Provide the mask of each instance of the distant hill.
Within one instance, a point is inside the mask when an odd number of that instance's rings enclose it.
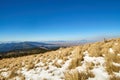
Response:
[[[84,44],[88,42],[92,42],[91,41],[83,40],[79,40],[77,41],[53,41],[39,42],[14,42],[4,43],[0,43],[0,53],[8,52],[11,51],[15,50],[28,49],[39,48],[50,49],[48,50],[55,49],[61,47],[65,47],[77,45]]]
[[[39,48],[43,48],[48,49],[50,48],[46,46],[53,46],[53,44],[49,44],[40,42],[19,42],[17,43],[1,43],[0,46],[0,52],[6,52],[16,50],[26,49]]]
[[[41,54],[48,51],[52,51],[44,48],[31,48],[29,49],[19,49],[13,50],[6,52],[1,52],[0,54],[0,58],[5,58],[18,57],[29,55],[34,54]]]

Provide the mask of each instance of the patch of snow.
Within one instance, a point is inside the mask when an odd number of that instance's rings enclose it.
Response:
[[[115,66],[120,67],[120,64],[118,63],[113,62],[111,63]]]
[[[115,53],[114,52],[112,48],[109,48],[109,52],[111,53]]]
[[[4,77],[8,77],[10,74],[10,72],[1,72],[1,75]]]
[[[91,57],[88,56],[84,57],[85,61],[88,62],[93,62],[95,64],[100,63],[101,65],[104,64],[105,61],[103,57]]]
[[[22,66],[26,65],[24,64],[26,63],[22,62]]]
[[[7,71],[9,69],[7,68],[2,68],[4,69],[0,69],[0,73],[2,71]]]
[[[73,54],[76,52],[74,51],[70,52]]]
[[[60,60],[57,61],[58,64],[60,64],[64,61],[60,59]]]
[[[118,43],[114,43],[114,45],[118,45]]]
[[[120,54],[117,54],[117,56],[120,56]]]
[[[85,56],[88,56],[89,55],[88,51],[87,51],[83,52],[84,57]]]
[[[90,78],[87,80],[109,80],[109,76],[107,72],[106,72],[104,67],[96,67],[98,68],[94,68],[92,71],[94,75],[95,73],[95,77],[94,78]]]
[[[93,62],[95,64],[100,63],[101,67],[103,65],[105,61],[103,57],[90,57],[87,53],[84,57],[84,61],[87,62]]]
[[[40,62],[35,65],[36,66],[44,66],[44,63],[42,62]]]
[[[99,65],[95,65],[95,67],[91,70],[90,71],[96,76],[94,78],[90,78],[87,80],[109,80],[109,76],[104,67],[103,68],[105,61],[104,57],[90,57],[88,52],[86,51],[83,53],[84,55],[83,59],[84,57],[84,61],[81,62],[82,64],[83,65],[76,68],[79,72],[85,72],[87,65],[87,63],[91,63],[91,62],[95,64],[98,64],[99,62]],[[96,66],[97,66],[97,67],[96,68]]]
[[[82,63],[82,66],[77,67],[76,69],[81,72],[82,71],[86,70],[87,64],[87,63],[91,63],[91,62],[95,64],[99,64],[97,63],[101,64],[98,66],[103,66],[105,62],[104,58],[102,57],[90,57],[88,53],[88,51],[86,51],[83,53],[84,55],[83,59],[84,57],[84,61],[80,62]]]
[[[105,54],[103,54],[101,55],[105,57]]]
[[[114,76],[120,77],[120,71],[118,72],[112,72],[116,75]]]
[[[86,70],[86,62],[83,62],[82,66],[76,67],[76,69],[80,72],[82,72]]]
[[[62,53],[63,52],[59,50],[58,53]]]
[[[44,64],[41,62],[35,65],[37,66],[41,66],[41,65],[44,67],[37,67],[28,71],[26,70],[28,69],[22,68],[22,69],[21,73],[25,76],[26,80],[32,80],[30,79],[37,80],[41,80],[45,79],[50,80],[64,80],[63,77],[64,79],[64,75],[65,69],[66,71],[68,67],[70,62],[71,62],[71,61],[70,57],[69,60],[66,61],[65,64],[63,64],[61,68],[56,68],[58,67],[51,65],[53,64],[48,64],[49,69],[48,67],[48,69],[44,69],[47,67],[42,65]],[[60,63],[64,60],[58,60],[58,58],[57,58],[51,62],[49,63],[53,63],[56,59],[58,63]]]
[[[67,69],[70,64],[70,62],[73,60],[71,59],[70,59],[66,61],[64,65],[62,65],[62,69],[65,70]]]

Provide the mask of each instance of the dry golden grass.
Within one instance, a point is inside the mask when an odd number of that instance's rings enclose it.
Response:
[[[102,49],[99,44],[100,43],[95,43],[89,47],[88,52],[90,56],[95,57],[102,56],[101,49]]]
[[[10,78],[17,76],[19,75],[15,73],[17,72],[16,71],[21,69],[23,67],[27,67],[28,69],[29,70],[34,68],[35,64],[40,63],[38,62],[43,62],[46,69],[46,70],[49,69],[48,64],[56,59],[62,59],[63,61],[60,65],[59,63],[58,65],[57,60],[53,63],[53,65],[59,68],[68,60],[69,60],[70,57],[72,60],[68,68],[70,69],[74,69],[79,66],[81,66],[81,61],[85,60],[82,58],[84,57],[83,52],[88,51],[89,55],[97,57],[105,55],[104,57],[106,62],[105,63],[106,71],[108,71],[108,73],[112,75],[114,71],[115,72],[116,72],[120,71],[120,67],[115,66],[111,63],[114,62],[119,64],[120,62],[120,56],[116,55],[119,54],[120,54],[120,38],[117,39],[115,39],[107,40],[103,42],[99,42],[88,44],[83,45],[79,46],[75,46],[66,48],[62,48],[55,51],[47,52],[43,54],[38,54],[26,56],[14,58],[8,58],[0,60],[0,69],[7,68],[8,68],[8,71],[11,71],[12,75],[11,73]],[[93,74],[89,72],[84,73],[80,73],[76,71],[75,71],[72,73],[69,72],[65,73],[66,80],[85,80],[89,77],[87,76],[91,77],[92,76],[93,78]],[[88,63],[87,66],[87,70],[91,70],[96,65],[92,63]],[[111,80],[116,79],[114,80],[119,80],[120,78],[118,77],[113,76],[111,79]],[[109,48],[112,48],[114,52],[114,54],[113,54],[109,52]],[[5,78],[0,75],[0,80],[5,80]],[[22,80],[24,80],[24,76],[21,76]],[[68,57],[69,55],[69,58]],[[69,78],[70,76],[70,79]],[[76,79],[73,79],[74,78]]]
[[[63,73],[65,74],[65,80],[87,80],[89,77],[92,78],[94,77],[94,74],[91,72],[78,72],[77,70],[73,70],[73,71]]]
[[[79,66],[81,66],[81,62],[83,59],[83,54],[81,52],[82,49],[79,47],[77,47],[74,49],[74,53],[72,55],[72,60],[68,68],[69,69],[73,69]]]
[[[118,76],[112,75],[114,76],[110,77],[110,80],[120,80],[120,77]]]
[[[69,69],[73,69],[79,66],[81,66],[81,60],[83,59],[79,58],[76,58],[72,59],[72,60],[68,68]]]
[[[113,54],[109,53],[105,55],[105,59],[107,62],[111,62],[120,63],[120,56],[116,55],[118,54]]]
[[[49,66],[47,66],[46,65],[45,70],[48,70],[49,68]]]
[[[78,71],[73,71],[71,72],[65,72],[65,80],[80,80],[79,74],[80,75]]]
[[[57,60],[52,64],[58,68],[61,68],[62,67],[61,64],[58,63]]]
[[[28,67],[25,67],[29,70],[34,68],[34,64],[32,63],[26,66]]]
[[[118,66],[113,65],[112,62],[107,62],[106,65],[106,70],[109,74],[113,74],[113,72],[119,72],[120,71],[120,67]]]
[[[106,66],[106,70],[109,74],[113,74],[113,72],[119,72],[120,71],[120,67],[118,66],[113,65],[113,61],[114,63],[118,63],[119,65],[120,61],[120,56],[117,55],[117,52],[111,53],[109,52],[108,51],[106,55],[105,53],[105,58],[104,56],[106,63],[105,62]],[[113,48],[112,48],[113,50],[115,49]],[[112,47],[114,47],[113,45]],[[110,43],[110,42],[109,41],[109,43]],[[116,47],[117,47],[117,46],[116,45]],[[109,50],[109,49],[108,48],[108,50]],[[120,49],[119,48],[119,50],[120,50]]]
[[[66,57],[67,56],[63,57],[63,61],[67,61],[69,59]]]
[[[114,44],[112,48],[113,48],[114,51],[117,55],[119,53],[120,55],[120,43],[115,43],[117,44]]]
[[[18,75],[15,71],[11,71],[11,73],[8,78],[9,79],[16,77],[14,76],[18,76]]]
[[[88,50],[88,48],[92,45],[90,44],[87,44],[80,46],[81,52],[82,53]]]
[[[95,64],[91,62],[87,63],[89,62],[86,63],[87,67],[86,65],[86,70],[92,70],[94,68]]]

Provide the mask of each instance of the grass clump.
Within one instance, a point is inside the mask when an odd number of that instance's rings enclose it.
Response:
[[[112,75],[114,76],[110,77],[110,80],[120,80],[120,77],[118,76]]]
[[[119,72],[120,71],[120,67],[118,66],[113,65],[112,62],[107,62],[106,65],[106,70],[109,74],[113,74],[113,72]]]
[[[74,71],[66,72],[65,73],[65,80],[86,80],[90,77],[92,77],[93,79],[94,75],[92,72],[79,72],[76,70],[72,70]]]
[[[72,60],[68,68],[69,69],[73,69],[79,66],[81,66],[81,58],[77,58],[75,59],[76,58],[72,59]]]
[[[88,50],[90,56],[93,57],[97,57],[102,56],[101,49],[102,49],[98,44],[95,44],[91,45],[91,46]]]

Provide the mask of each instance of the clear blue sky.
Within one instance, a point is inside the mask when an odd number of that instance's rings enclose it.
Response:
[[[0,0],[0,41],[30,41],[49,40],[73,40],[84,39],[90,37],[99,36],[103,36],[107,35],[112,36],[119,36],[120,32],[120,1],[118,0]]]

